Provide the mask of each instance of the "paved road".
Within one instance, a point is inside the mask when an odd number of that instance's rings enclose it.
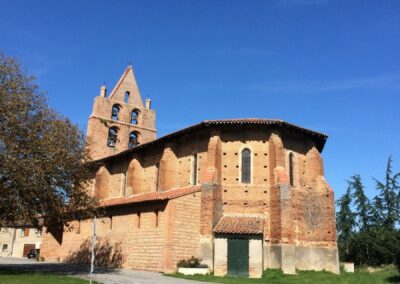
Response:
[[[206,282],[202,282],[180,279],[165,276],[160,273],[132,270],[118,269],[114,270],[96,269],[94,274],[93,279],[104,284],[207,284]],[[59,274],[76,276],[82,278],[88,278],[89,267],[82,265],[75,265],[52,262],[37,262],[34,260],[29,260],[25,258],[10,258],[0,257],[0,274],[2,269],[17,269],[25,271],[31,271],[50,272]]]

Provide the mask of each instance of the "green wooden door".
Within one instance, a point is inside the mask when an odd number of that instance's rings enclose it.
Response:
[[[248,239],[240,238],[228,238],[228,275],[234,276],[238,276],[247,277],[249,272],[249,243]]]

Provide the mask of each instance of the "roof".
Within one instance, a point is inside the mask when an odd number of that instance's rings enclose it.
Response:
[[[325,143],[328,136],[325,134],[295,125],[282,120],[274,119],[252,118],[241,118],[237,119],[209,120],[205,120],[199,123],[180,130],[169,134],[162,137],[146,143],[137,146],[114,155],[110,156],[97,160],[101,162],[113,159],[117,157],[125,155],[128,153],[139,151],[140,149],[147,148],[159,143],[163,143],[169,141],[169,140],[182,135],[187,134],[193,131],[212,126],[223,125],[261,125],[276,126],[291,129],[305,134],[310,137],[314,140],[319,151],[322,152]]]
[[[263,233],[263,227],[264,223],[262,217],[254,217],[232,216],[223,216],[219,221],[215,227],[213,231],[216,233],[224,233],[247,234],[259,234]]]
[[[100,205],[106,207],[125,205],[144,202],[150,202],[168,200],[176,198],[193,193],[201,191],[201,185],[183,188],[173,189],[164,191],[156,192],[149,192],[135,195],[131,196],[114,198],[108,199],[101,201]]]

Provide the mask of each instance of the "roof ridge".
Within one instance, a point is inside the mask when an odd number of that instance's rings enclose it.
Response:
[[[159,138],[132,148],[121,152],[114,155],[105,157],[101,159],[93,161],[102,161],[107,160],[111,158],[123,155],[128,152],[132,152],[152,144],[157,143],[181,134],[201,127],[202,126],[217,125],[241,123],[256,124],[262,124],[263,121],[265,125],[279,125],[293,128],[308,135],[313,136],[318,138],[317,145],[318,150],[322,151],[326,140],[328,136],[326,134],[302,127],[288,122],[280,119],[256,119],[240,119],[218,120],[204,120],[199,123],[192,125],[171,133],[165,135]]]

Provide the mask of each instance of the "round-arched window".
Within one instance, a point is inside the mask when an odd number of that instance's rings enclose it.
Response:
[[[117,142],[118,132],[118,128],[116,127],[111,127],[109,130],[107,144],[110,147],[115,147]]]
[[[139,145],[138,140],[138,133],[136,132],[131,132],[129,136],[129,139],[128,148],[132,148],[138,145]]]
[[[294,186],[294,154],[291,152],[289,155],[289,177],[290,185],[293,186]]]
[[[111,119],[116,120],[118,120],[119,115],[120,107],[118,104],[114,104],[112,108]]]
[[[128,91],[127,90],[125,94],[124,101],[125,103],[129,103],[130,96],[130,92]]]
[[[242,150],[241,157],[241,181],[244,183],[250,183],[251,181],[251,151],[248,149],[246,148]]]
[[[138,122],[139,112],[137,110],[133,110],[131,114],[131,124],[138,124]]]

